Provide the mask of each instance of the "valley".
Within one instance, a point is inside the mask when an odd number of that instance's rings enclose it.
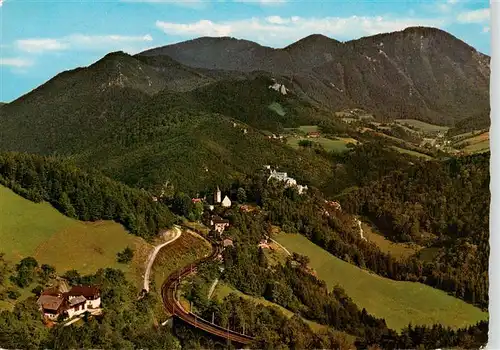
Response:
[[[0,348],[165,348],[172,349],[225,348],[228,339],[239,340],[248,348],[313,349],[480,348],[488,338],[489,183],[489,70],[490,58],[442,29],[414,27],[342,42],[315,33],[280,49],[229,37],[203,37],[136,53],[112,52],[85,67],[62,72],[26,94],[0,107]],[[75,302],[91,305],[98,297],[103,313],[81,313],[81,320],[71,316]],[[60,296],[61,304],[53,310],[43,300]],[[169,309],[178,301],[185,311],[177,315]],[[70,295],[72,288],[93,293]],[[63,325],[69,309],[70,324]]]

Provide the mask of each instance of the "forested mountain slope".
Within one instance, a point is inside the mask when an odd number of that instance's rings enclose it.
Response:
[[[0,152],[0,183],[26,198],[36,202],[45,201],[50,203],[61,212],[67,216],[84,221],[107,220],[113,220],[122,224],[132,233],[145,238],[150,238],[156,235],[159,231],[173,225],[174,217],[167,207],[153,200],[150,194],[142,190],[134,189],[105,177],[95,171],[90,173],[79,170],[66,161],[51,158],[19,153]]]
[[[309,99],[336,109],[360,107],[371,111],[382,118],[415,118],[450,125],[471,115],[489,110],[489,58],[450,34],[439,29],[422,27],[411,27],[402,31],[362,38],[344,43],[319,35],[311,35],[283,49],[272,49],[249,41],[230,38],[201,38],[145,51],[139,56],[151,56],[166,55],[186,65],[199,68],[231,70],[245,72],[260,70],[288,77],[295,90],[300,91]]]
[[[346,194],[342,199],[343,208],[350,212],[363,215],[371,220],[389,237],[394,241],[415,242],[437,249],[434,259],[433,275],[444,273],[454,275],[453,279],[458,282],[453,288],[457,294],[473,302],[486,303],[488,291],[489,228],[490,183],[489,168],[490,152],[471,156],[451,159],[443,162],[426,162],[403,171],[395,171],[364,187]],[[444,286],[440,279],[438,284]]]

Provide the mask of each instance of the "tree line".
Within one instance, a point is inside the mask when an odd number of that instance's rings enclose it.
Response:
[[[106,177],[97,172],[85,172],[75,167],[68,161],[53,158],[14,152],[1,152],[0,157],[0,183],[22,196],[32,201],[37,202],[45,201],[51,204],[66,216],[85,221],[108,220],[113,220],[124,225],[131,233],[146,238],[156,235],[160,229],[171,226],[175,220],[173,215],[166,206],[154,201],[149,193],[143,190],[134,189]]]

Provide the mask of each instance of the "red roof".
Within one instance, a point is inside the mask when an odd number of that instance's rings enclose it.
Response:
[[[83,296],[87,298],[94,298],[99,296],[100,292],[99,288],[94,286],[73,286],[70,291],[66,293],[66,295],[71,296]]]

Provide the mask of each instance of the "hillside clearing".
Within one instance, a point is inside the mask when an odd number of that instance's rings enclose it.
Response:
[[[275,112],[280,116],[284,116],[286,113],[286,112],[281,104],[277,102],[273,102],[268,106],[269,108],[270,109]]]
[[[288,145],[295,149],[299,149],[301,147],[299,144],[300,141],[307,140],[320,145],[327,151],[330,152],[342,153],[348,150],[346,141],[341,139],[337,139],[335,140],[327,138],[322,137],[312,138],[294,137],[290,137],[286,139]]]
[[[413,119],[396,119],[395,122],[401,124],[401,125],[405,125],[405,124],[423,131],[424,132],[446,132],[449,128],[450,127],[436,125]]]
[[[378,246],[380,250],[386,253],[389,253],[395,257],[400,258],[405,258],[415,254],[419,252],[422,248],[421,246],[399,243],[395,243],[387,239],[373,227],[363,221],[362,225],[363,233],[364,237]]]
[[[299,127],[298,126],[298,131],[299,130],[305,133],[314,132],[318,132],[318,126],[314,125],[303,125]]]
[[[434,158],[430,156],[429,155],[414,151],[402,148],[395,146],[391,146],[391,148],[401,153],[408,154],[417,157],[418,157],[428,160],[430,160]]]
[[[371,273],[339,259],[330,254],[301,235],[280,233],[273,238],[292,252],[307,255],[310,259],[310,265],[316,272],[319,278],[325,280],[329,288],[333,288],[337,284],[343,287],[347,293],[360,308],[364,308],[373,315],[385,319],[389,327],[399,331],[410,323],[414,325],[423,324],[430,325],[438,323],[455,328],[467,326],[488,318],[488,314],[465,302],[450,296],[444,292],[419,283],[394,281]]]
[[[33,256],[41,263],[53,265],[60,274],[68,270],[75,269],[82,274],[94,273],[100,268],[112,267],[122,269],[133,282],[140,282],[140,275],[143,268],[142,252],[151,249],[150,245],[141,238],[129,234],[120,224],[110,221],[84,222],[66,217],[59,212],[48,203],[34,203],[16,194],[5,186],[0,186],[0,238],[2,242],[1,251],[5,253],[5,258],[15,264],[24,257]],[[128,246],[135,250],[134,258],[131,264],[127,265],[117,263],[116,254]]]
[[[478,135],[473,136],[469,138],[459,140],[459,141],[454,144],[455,147],[462,146],[463,148],[462,150],[467,153],[476,153],[481,152],[488,151],[490,147],[489,136],[489,132],[485,132]]]

